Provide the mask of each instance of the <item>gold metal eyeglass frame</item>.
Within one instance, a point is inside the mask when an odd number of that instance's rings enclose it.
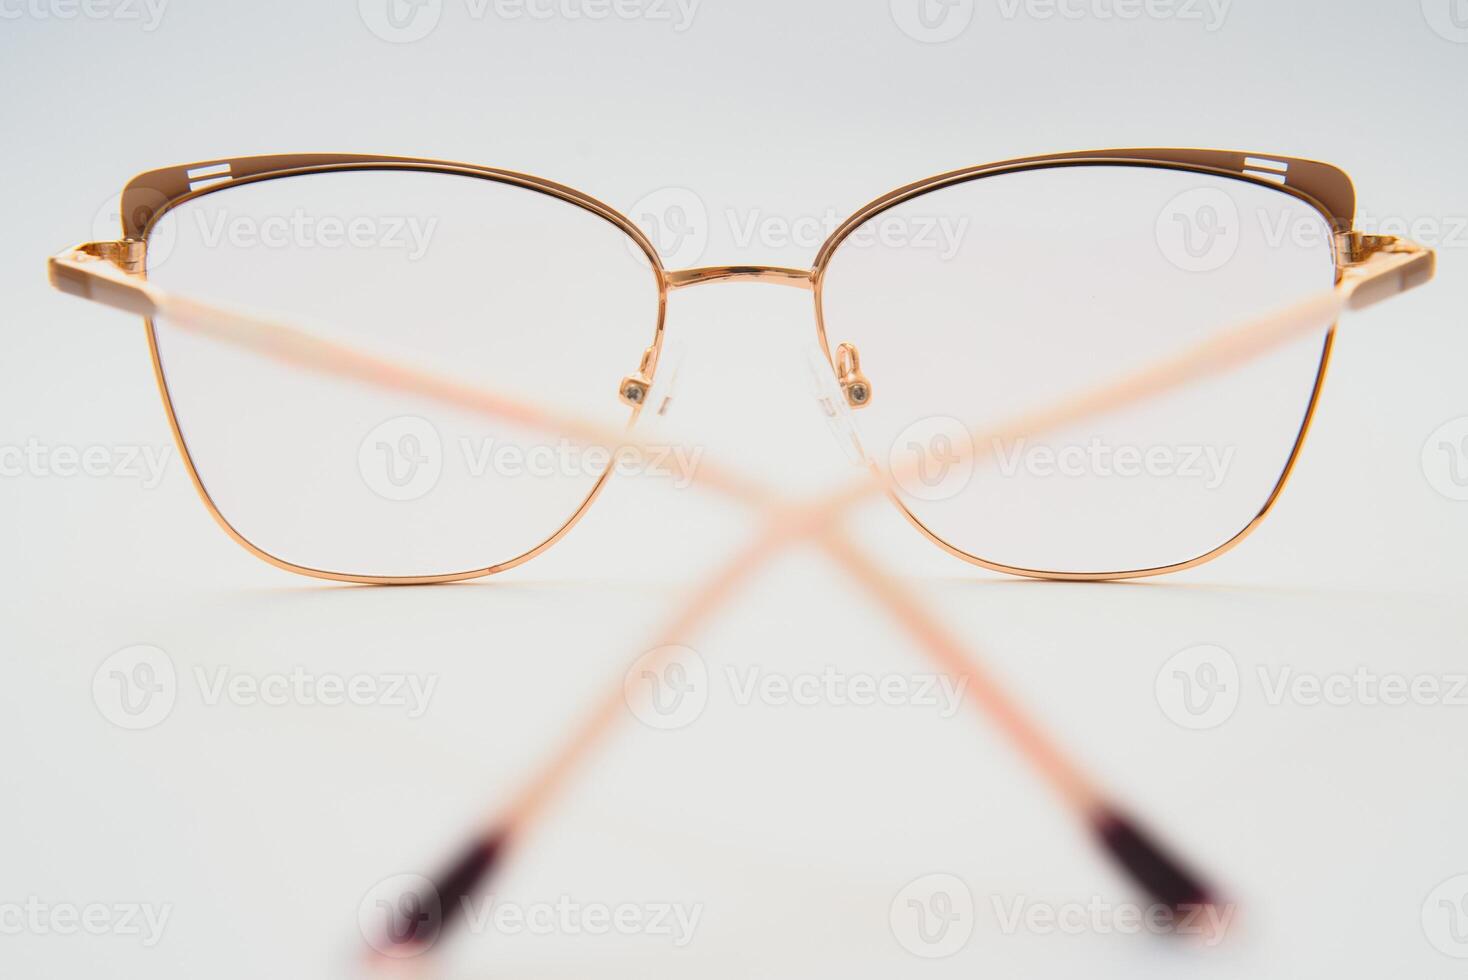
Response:
[[[666,270],[651,240],[633,221],[600,201],[564,185],[518,172],[475,165],[404,157],[337,154],[272,155],[205,161],[144,172],[128,182],[121,197],[122,239],[78,245],[51,258],[48,273],[58,289],[144,316],[154,372],[174,439],[194,487],[219,526],[250,553],[286,571],[329,580],[368,584],[429,584],[478,578],[515,568],[553,546],[577,524],[603,490],[614,467],[608,466],[571,517],[546,540],[518,556],[478,570],[439,575],[392,577],[340,573],[286,562],[256,546],[230,524],[205,487],[180,427],[160,355],[154,319],[164,308],[177,309],[186,302],[146,282],[146,243],[153,226],[168,211],[188,201],[233,186],[291,176],[344,171],[403,170],[462,175],[504,183],[557,198],[614,224],[646,255],[658,288],[657,321],[637,372],[623,380],[619,393],[636,420],[644,406],[663,348],[669,292],[717,282],[760,282],[804,289],[813,292],[818,343],[850,408],[859,409],[871,399],[872,387],[860,371],[859,355],[851,345],[831,346],[821,297],[830,260],[848,236],[870,219],[913,198],[966,181],[1030,170],[1085,166],[1130,166],[1192,172],[1258,184],[1293,196],[1316,210],[1335,232],[1332,242],[1337,288],[1347,290],[1357,308],[1425,283],[1433,275],[1434,253],[1418,244],[1354,230],[1355,192],[1348,175],[1332,165],[1297,158],[1218,150],[1151,148],[1073,152],[1029,157],[957,170],[903,186],[859,209],[829,236],[809,270],[759,265],[735,265]],[[1318,406],[1335,334],[1333,324],[1327,333],[1307,409],[1281,475],[1259,512],[1239,533],[1210,552],[1184,562],[1147,569],[1076,573],[1015,567],[992,562],[951,545],[919,520],[887,479],[881,486],[912,525],[951,555],[993,571],[1040,579],[1090,581],[1154,576],[1192,568],[1222,556],[1254,532],[1275,505],[1294,470]],[[443,390],[439,379],[412,378],[381,364],[358,365],[381,382]],[[210,310],[214,322],[241,321],[239,314]],[[457,398],[482,399],[484,394],[457,392]],[[574,421],[559,428],[575,432]]]
[[[821,347],[850,406],[860,408],[872,395],[854,347],[828,345],[819,296],[828,260],[846,236],[868,218],[929,190],[985,176],[1042,167],[1118,164],[1188,170],[1268,183],[1307,201],[1332,223],[1337,273],[1334,288],[1234,328],[1156,364],[1010,421],[973,443],[985,445],[1047,430],[1136,402],[1238,366],[1284,343],[1317,331],[1346,311],[1363,309],[1432,279],[1434,252],[1405,240],[1362,234],[1351,227],[1355,195],[1344,173],[1325,164],[1212,150],[1116,150],[1031,158],[953,172],[900,189],[857,212],[830,237],[810,271],[747,265],[665,271],[643,232],[614,210],[560,185],[505,171],[400,158],[329,156],[247,158],[164,169],[135,177],[123,194],[123,240],[82,244],[50,259],[50,279],[60,290],[145,317],[153,364],[173,433],[195,486],[217,521],[248,550],[276,566],[320,578],[376,584],[443,582],[483,576],[518,565],[551,546],[573,526],[605,484],[610,467],[572,518],[551,539],[511,561],[473,573],[407,579],[344,575],[291,565],[261,551],[233,530],[211,500],[190,458],[169,395],[153,327],[155,317],[285,364],[438,400],[586,442],[635,446],[624,434],[322,339],[292,326],[171,293],[146,280],[144,260],[147,233],[162,212],[221,185],[330,170],[413,169],[486,177],[556,196],[613,222],[641,246],[658,278],[659,312],[655,335],[636,373],[618,389],[636,421],[661,354],[667,293],[674,289],[721,281],[770,282],[814,291]],[[1222,896],[1116,800],[1006,692],[998,677],[925,610],[918,596],[846,539],[840,519],[851,505],[885,491],[897,501],[891,475],[872,468],[863,479],[814,501],[790,504],[778,494],[715,465],[701,465],[694,482],[751,506],[765,518],[765,528],[689,596],[636,665],[652,670],[676,656],[677,647],[762,566],[795,542],[810,541],[841,567],[876,605],[885,609],[947,677],[965,682],[971,700],[1134,884],[1168,909],[1186,911],[1216,905]],[[469,843],[429,884],[440,914],[391,925],[386,943],[370,939],[369,964],[394,964],[429,951],[449,924],[442,910],[483,889],[591,753],[630,703],[619,678],[525,784],[476,827]],[[1225,546],[1183,565],[1133,572],[1076,575],[1005,568],[949,547],[908,514],[911,521],[951,553],[988,568],[1041,578],[1074,579],[1132,578],[1191,567],[1221,555],[1254,529],[1281,493],[1313,417],[1334,332],[1330,327],[1312,397],[1289,464],[1258,519]]]

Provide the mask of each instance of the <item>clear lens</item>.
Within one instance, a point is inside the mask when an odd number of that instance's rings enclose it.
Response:
[[[166,214],[149,234],[148,276],[165,289],[202,301],[258,312],[406,367],[620,430],[631,413],[618,397],[620,379],[637,371],[644,349],[655,342],[659,311],[659,282],[648,258],[621,228],[592,212],[550,194],[491,179],[415,170],[353,170],[300,175],[227,186],[185,202]],[[211,338],[163,318],[154,321],[158,350],[175,416],[202,484],[224,519],[254,547],[291,564],[342,574],[390,577],[445,575],[478,570],[519,557],[552,537],[578,512],[611,464],[605,447],[585,447],[564,436],[418,392],[399,390],[299,367]]]
[[[866,221],[831,255],[823,281],[822,310],[828,344],[854,343],[874,397],[854,416],[866,453],[893,474],[903,504],[929,532],[961,552],[1009,568],[1072,573],[1126,572],[1165,567],[1203,556],[1233,539],[1265,509],[1292,457],[1314,392],[1330,324],[1235,369],[1086,421],[1008,441],[971,437],[1163,361],[1251,320],[1328,290],[1335,278],[1332,230],[1317,209],[1283,190],[1226,177],[1139,166],[1086,165],[1022,171],[958,183],[908,200]]]

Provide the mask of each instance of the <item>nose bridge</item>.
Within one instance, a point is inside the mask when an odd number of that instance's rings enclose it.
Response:
[[[812,271],[808,270],[770,266],[736,265],[693,268],[666,272],[666,282],[669,289],[679,289],[707,283],[740,281],[769,283],[810,290],[814,287]]]

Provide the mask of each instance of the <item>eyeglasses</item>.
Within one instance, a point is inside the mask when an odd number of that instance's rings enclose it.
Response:
[[[672,370],[661,370],[668,293],[718,281],[769,282],[814,293],[820,393],[844,443],[882,474],[888,494],[917,529],[953,555],[998,571],[1052,579],[1125,578],[1186,569],[1223,554],[1260,524],[1290,476],[1318,401],[1335,325],[1331,315],[1236,369],[1042,433],[976,446],[973,438],[1110,377],[1124,377],[1224,335],[1228,327],[1389,268],[1426,280],[1433,258],[1424,248],[1351,230],[1355,191],[1345,173],[1323,163],[1220,151],[1114,150],[1038,157],[960,170],[900,188],[861,209],[833,231],[809,270],[747,265],[665,271],[649,236],[629,219],[569,187],[498,169],[402,158],[326,155],[253,157],[167,168],[136,176],[122,192],[123,239],[77,246],[50,263],[56,285],[144,315],[157,378],[182,457],[205,504],[234,539],[270,563],[311,576],[370,583],[455,581],[504,571],[537,556],[570,531],[617,469],[637,464],[621,441],[581,436],[626,430],[649,405],[664,402]],[[264,320],[302,325],[344,363],[370,349],[389,385],[303,367],[216,329]],[[545,406],[538,421],[476,404],[488,391],[508,402]]]
[[[934,541],[978,564],[1045,578],[1122,578],[1180,569],[1216,557],[1258,525],[1287,478],[1315,408],[1336,319],[1430,280],[1434,253],[1410,242],[1351,230],[1355,194],[1342,172],[1322,164],[1215,151],[1125,150],[1035,158],[957,172],[903,188],[861,210],[833,233],[811,271],[745,266],[664,271],[646,234],[610,209],[562,186],[502,171],[396,158],[260,157],[154,171],[133,180],[122,196],[124,239],[81,245],[51,259],[51,280],[63,290],[144,316],[167,412],[195,483],[216,517],[240,542],[277,565],[320,577],[378,583],[446,581],[493,573],[533,557],[566,532],[608,480],[613,452],[647,453],[628,431],[660,397],[663,326],[668,291],[716,281],[769,281],[815,292],[822,404],[871,473],[831,496],[800,506],[713,464],[689,477],[766,512],[767,530],[699,590],[634,670],[655,671],[677,654],[671,649],[756,568],[791,540],[813,539],[899,621],[1094,832],[1104,849],[1146,891],[1173,909],[1213,902],[1213,892],[1112,803],[904,588],[839,534],[838,519],[856,503],[885,491]],[[610,724],[626,695],[619,688],[452,865],[391,917],[377,951],[394,957],[423,951],[446,925],[446,905],[475,891]],[[550,467],[533,495],[475,482],[440,492],[447,469],[442,432],[469,440],[487,423],[609,453],[595,465]],[[1224,506],[1172,488],[1164,448],[1212,446],[1247,456],[1246,483],[1267,496],[1249,522],[1213,549],[1163,565],[1143,556],[1187,553],[1176,531],[1224,533]],[[498,564],[457,572],[424,570],[485,545],[477,525],[491,494],[496,541],[532,540],[531,520],[575,506],[559,530]],[[1057,491],[1038,482],[1057,470],[1082,435],[1095,469]],[[1029,546],[1045,571],[961,551],[959,539],[1010,559]],[[1015,526],[965,515],[974,505],[1011,507]],[[1083,534],[1098,515],[1106,526],[1069,551],[1058,532]],[[635,371],[607,386],[608,368],[637,351]],[[948,220],[948,247],[936,252],[921,235]],[[444,533],[475,495],[472,525]],[[372,562],[400,562],[395,575],[363,574]],[[1124,491],[1102,485],[1103,452]],[[1168,531],[1129,540],[1148,517]],[[540,237],[557,244],[549,257],[522,246]],[[1262,424],[1278,408],[1291,424]],[[1017,467],[1000,464],[1045,449]]]

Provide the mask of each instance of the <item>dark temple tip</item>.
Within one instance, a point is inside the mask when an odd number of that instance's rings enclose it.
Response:
[[[1114,811],[1106,810],[1094,818],[1094,829],[1102,845],[1112,857],[1155,902],[1168,908],[1178,915],[1195,914],[1217,904],[1215,893],[1194,873],[1164,849],[1162,845],[1129,819]]]
[[[371,945],[376,953],[395,959],[419,955],[441,939],[461,915],[457,915],[466,899],[470,898],[492,874],[504,849],[505,837],[501,832],[477,840],[439,873],[417,888],[403,893],[391,903],[381,936],[371,937]]]

